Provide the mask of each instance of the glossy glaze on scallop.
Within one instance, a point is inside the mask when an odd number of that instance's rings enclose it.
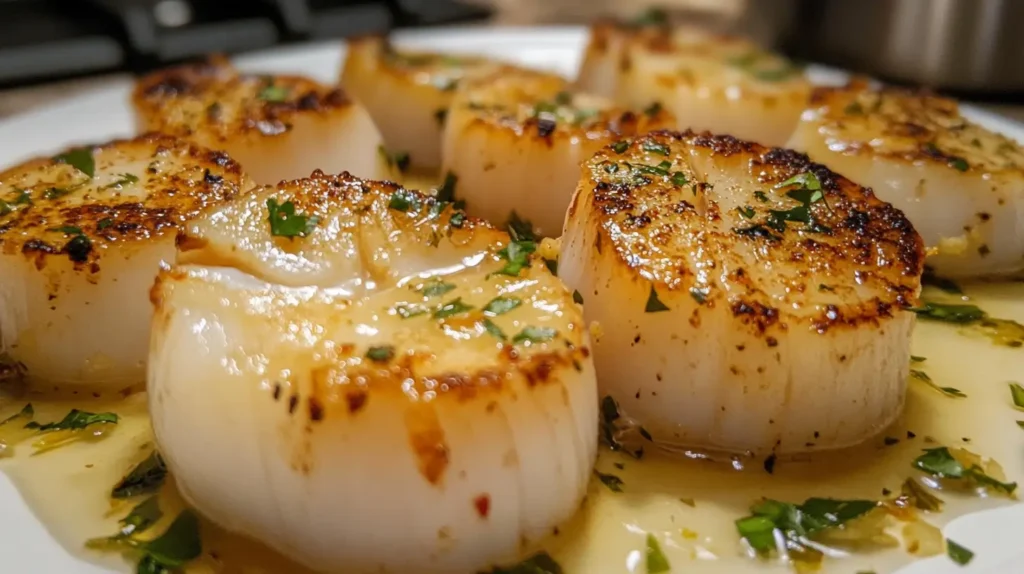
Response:
[[[149,327],[148,290],[162,260],[173,260],[175,235],[202,209],[231,199],[247,186],[239,165],[221,152],[212,152],[164,135],[146,137],[66,150],[62,154],[30,161],[0,172],[0,323],[4,352],[24,366],[30,382],[40,385],[91,385],[121,388],[143,382]]]
[[[499,224],[509,221],[513,214],[529,223],[542,236],[559,236],[565,212],[578,179],[579,165],[603,146],[620,139],[673,125],[673,116],[661,109],[631,111],[615,105],[607,99],[573,91],[562,77],[542,72],[507,69],[466,80],[451,107],[444,136],[444,171],[457,177],[456,196],[465,201],[469,213]]]
[[[410,51],[394,47],[386,37],[369,36],[347,40],[346,45],[346,59],[342,72],[341,81],[346,90],[367,109],[383,135],[385,144],[392,153],[406,154],[411,166],[428,169],[438,169],[441,164],[441,136],[451,101],[459,84],[465,76],[491,68],[497,70],[501,65],[483,58],[459,55]]]
[[[212,149],[224,150],[241,163],[257,184],[271,184],[308,175],[314,168],[335,172],[348,171],[370,178],[388,178],[395,175],[381,151],[382,138],[366,110],[351,100],[341,88],[323,85],[303,77],[241,74],[225,58],[213,57],[206,61],[162,70],[141,78],[135,88],[132,99],[139,132],[154,131],[182,137]]]
[[[230,530],[248,535],[319,571],[425,573],[488,571],[493,564],[511,562],[575,513],[585,493],[596,453],[597,397],[592,358],[580,308],[540,259],[530,259],[531,243],[510,243],[507,235],[433,198],[389,184],[315,173],[311,178],[267,187],[198,221],[181,240],[180,265],[162,273],[151,294],[155,309],[148,387],[156,439],[183,495],[203,514]]]
[[[642,108],[658,103],[676,116],[678,129],[706,130],[719,134],[726,134],[772,146],[782,146],[791,135],[810,94],[810,85],[801,68],[778,55],[765,51],[746,39],[716,34],[692,27],[672,28],[664,25],[632,26],[610,22],[602,22],[591,26],[591,34],[577,82],[580,89],[615,99],[619,104]]]
[[[914,315],[902,309],[916,303],[924,252],[920,238],[902,213],[855,184],[792,151],[766,148],[729,137],[691,133],[658,132],[619,146],[608,146],[583,166],[582,179],[567,216],[558,276],[582,295],[587,319],[598,324],[594,346],[601,393],[610,395],[662,445],[781,454],[849,446],[868,439],[891,423],[903,408]]]
[[[929,94],[892,88],[872,89],[859,82],[843,88],[817,88],[809,109],[804,114],[789,146],[807,152],[812,158],[874,190],[877,195],[903,211],[920,232],[928,248],[934,250],[927,262],[940,276],[961,277],[1014,273],[1024,270],[1024,151],[1017,142],[962,118],[956,101]]]

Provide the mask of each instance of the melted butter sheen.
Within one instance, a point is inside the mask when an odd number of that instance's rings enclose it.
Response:
[[[928,359],[913,366],[928,373],[937,385],[957,387],[969,396],[965,399],[950,399],[918,382],[911,382],[905,416],[886,433],[857,450],[776,462],[773,475],[766,474],[761,459],[683,460],[652,452],[639,462],[619,453],[603,450],[596,469],[622,478],[624,492],[616,494],[595,480],[580,513],[544,545],[568,574],[642,572],[646,532],[655,533],[675,571],[714,574],[785,572],[785,566],[749,560],[744,555],[733,524],[761,496],[799,503],[810,496],[881,499],[883,487],[898,493],[901,482],[913,473],[909,464],[922,448],[939,445],[959,446],[1002,463],[1009,480],[1024,481],[1024,460],[1018,455],[1024,441],[1005,381],[1020,377],[1024,350],[997,346],[984,338],[962,333],[954,326],[921,321],[916,331],[913,352]],[[132,566],[115,554],[86,551],[84,540],[116,532],[117,522],[138,501],[111,503],[108,490],[149,451],[153,442],[143,392],[126,397],[0,396],[0,420],[32,401],[38,421],[61,419],[72,407],[95,412],[115,411],[123,418],[114,433],[100,442],[75,444],[34,458],[26,442],[18,446],[16,456],[0,463],[39,518],[62,545],[85,560],[130,573]],[[258,544],[227,533],[206,521],[202,523],[204,556],[184,570],[189,573],[304,573],[301,567]],[[988,284],[967,287],[973,302],[995,317],[1024,321],[1024,284]],[[823,572],[891,571],[915,559],[901,548],[826,560]],[[1002,498],[977,499],[945,491],[946,511],[926,518],[940,527],[961,514],[1010,503]],[[151,531],[159,533],[183,506],[171,480],[161,495],[166,518]],[[899,438],[899,444],[884,446],[884,436]],[[693,508],[680,499],[693,500]]]

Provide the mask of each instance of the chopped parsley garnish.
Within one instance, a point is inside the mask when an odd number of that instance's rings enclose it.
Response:
[[[388,207],[397,211],[403,212],[407,212],[411,209],[417,211],[421,206],[420,199],[416,193],[402,188],[400,188],[393,192],[389,200]]]
[[[546,342],[551,340],[556,336],[557,332],[554,328],[544,327],[527,326],[519,333],[514,336],[512,340],[515,344],[526,342],[533,344]]]
[[[284,102],[288,99],[290,92],[288,88],[281,86],[276,86],[271,82],[260,90],[256,97],[267,102],[278,103]]]
[[[129,515],[121,521],[121,533],[110,537],[90,540],[86,545],[95,549],[122,549],[139,553],[140,557],[136,570],[139,574],[167,574],[180,568],[201,555],[202,551],[198,519],[192,511],[186,510],[179,515],[163,534],[153,540],[141,540],[133,536],[151,527],[162,514],[154,498],[135,507]]]
[[[147,498],[132,508],[128,515],[119,520],[120,528],[119,532],[113,536],[91,539],[86,542],[87,547],[98,549],[102,549],[123,544],[128,538],[146,531],[162,517],[163,513],[159,506],[159,498],[155,495]]]
[[[951,560],[962,566],[967,564],[974,558],[974,553],[970,550],[962,546],[951,540],[947,539],[947,553]]]
[[[463,226],[465,221],[466,215],[463,211],[457,211],[450,216],[449,223],[449,227],[456,229],[461,229]]]
[[[660,176],[669,176],[669,171],[672,166],[671,162],[666,160],[661,162],[656,166],[644,164],[635,164],[632,166],[637,172]]]
[[[762,191],[754,191],[753,194],[755,198],[759,201],[763,202],[767,202],[769,199],[766,193]]]
[[[646,537],[646,568],[647,574],[658,574],[670,571],[671,567],[667,558],[661,549],[656,537],[649,532]]]
[[[87,261],[92,249],[92,243],[89,238],[82,234],[77,234],[68,241],[63,248],[62,251],[67,254],[70,260],[77,263],[83,263]]]
[[[116,424],[119,419],[118,415],[109,412],[103,413],[92,413],[76,409],[72,409],[62,420],[55,422],[44,424],[40,424],[34,421],[27,424],[24,428],[33,429],[42,432],[49,432],[69,430],[80,430],[94,424],[105,423],[111,423]]]
[[[95,161],[92,149],[88,147],[83,147],[70,150],[62,154],[55,156],[53,160],[60,163],[64,163],[71,166],[87,175],[90,179],[94,177],[95,173]]]
[[[296,213],[294,202],[288,201],[280,205],[275,198],[267,198],[266,203],[271,235],[273,236],[293,238],[297,236],[304,237],[311,233],[320,219],[316,216],[308,216]]]
[[[507,226],[509,234],[514,241],[537,241],[537,236],[531,222],[523,219],[513,210],[510,214]]]
[[[432,315],[436,319],[442,319],[467,312],[473,309],[473,307],[467,304],[463,303],[461,297],[459,297],[439,307]]]
[[[685,173],[678,171],[671,174],[671,181],[674,185],[679,186],[683,186],[688,183],[688,179]]]
[[[395,347],[392,345],[381,345],[379,346],[371,346],[366,353],[366,357],[372,361],[380,363],[385,363],[391,360],[395,355]]]
[[[55,228],[51,228],[50,231],[60,232],[66,235],[79,235],[83,234],[82,229],[76,226],[62,226]]]
[[[645,307],[645,313],[653,313],[667,311],[670,309],[658,298],[657,292],[652,284],[650,291]]]
[[[658,115],[663,109],[662,103],[655,101],[643,110],[644,114],[652,118]]]
[[[105,186],[105,188],[110,188],[119,187],[136,183],[140,180],[138,177],[132,174],[128,173],[120,174],[119,179]]]
[[[572,294],[572,298],[575,304],[583,304],[584,301],[582,296],[578,290],[574,290]]]
[[[434,278],[424,284],[422,288],[418,292],[427,297],[437,297],[445,294],[456,288],[455,284],[448,283],[438,278]]]
[[[482,322],[485,330],[491,335],[498,339],[503,341],[507,340],[507,336],[494,322],[489,319],[485,318]]]
[[[911,355],[910,358],[911,362],[919,363],[920,362],[924,362],[928,359],[926,357]]]
[[[904,482],[901,488],[901,497],[905,498],[911,502],[916,508],[930,512],[940,512],[944,503],[942,499],[934,495],[923,485],[917,480],[913,478],[907,478]]]
[[[959,304],[946,304],[923,301],[923,307],[911,308],[907,309],[917,314],[920,318],[924,319],[948,322],[962,324],[971,323],[982,320],[986,317],[986,313],[975,305]]]
[[[42,198],[49,200],[55,199],[69,194],[72,190],[66,188],[50,187],[42,193]]]
[[[627,449],[624,446],[617,438],[620,432],[617,422],[621,417],[617,402],[610,395],[606,395],[601,401],[600,406],[600,418],[599,422],[600,440],[612,450],[622,450],[631,456],[637,459],[642,458],[644,452],[642,447],[637,448],[635,451]]]
[[[117,499],[128,498],[142,494],[153,493],[159,490],[166,480],[167,468],[160,454],[154,450],[149,456],[137,465],[112,488],[111,497]]]
[[[800,72],[801,68],[787,61],[779,63],[772,67],[765,67],[759,64],[766,62],[771,63],[764,53],[753,52],[731,59],[729,63],[734,66],[742,69],[757,79],[769,82],[774,82],[786,79]]]
[[[449,170],[445,175],[441,186],[436,189],[436,197],[439,201],[452,203],[455,209],[460,210],[465,208],[465,202],[457,199],[455,193],[456,187],[458,180],[458,176]]]
[[[100,220],[97,224],[97,229],[102,230],[107,228],[113,225],[114,223],[113,219],[108,217]]]
[[[921,280],[923,285],[935,287],[945,292],[952,294],[959,295],[963,294],[961,287],[955,282],[949,279],[936,276],[932,270],[926,266]]]
[[[766,221],[767,225],[780,233],[786,231],[786,222],[806,223],[808,231],[828,233],[831,229],[815,221],[811,211],[812,204],[824,201],[824,196],[819,179],[812,172],[805,172],[792,177],[781,183],[776,187],[801,186],[786,192],[787,196],[802,204],[788,210],[769,210],[769,215]]]
[[[522,300],[515,297],[503,297],[499,296],[491,300],[483,309],[483,312],[491,316],[497,316],[508,312],[518,307],[522,304]]]
[[[928,374],[923,371],[916,369],[911,369],[910,373],[913,378],[926,384],[945,395],[950,397],[959,398],[965,398],[968,396],[958,389],[953,387],[941,387],[934,382]]]
[[[961,172],[965,172],[969,169],[969,165],[966,160],[960,157],[951,157],[948,162],[949,166]]]
[[[512,241],[508,245],[497,253],[508,262],[502,269],[488,275],[502,274],[512,276],[518,276],[523,268],[528,267],[530,255],[535,252],[537,247],[535,242],[531,241]]]
[[[913,461],[913,467],[937,478],[959,481],[963,481],[967,484],[983,488],[990,488],[1011,496],[1017,487],[1017,483],[1009,483],[1000,481],[988,475],[980,465],[974,464],[966,466],[952,454],[948,447],[925,449],[923,454]]]
[[[1024,388],[1018,383],[1014,382],[1010,382],[1009,385],[1012,400],[1015,407],[1019,410],[1024,410]]]
[[[692,287],[689,291],[692,298],[699,304],[703,304],[706,300],[709,292],[709,288]]]
[[[496,567],[486,574],[564,574],[561,566],[545,552],[541,552],[511,567]]]
[[[669,147],[651,140],[647,139],[642,142],[641,147],[644,152],[654,153],[665,156],[670,155]]]
[[[394,307],[395,313],[404,319],[407,319],[425,314],[429,311],[422,306],[407,304],[399,304]]]
[[[767,553],[776,548],[776,534],[781,535],[790,548],[800,549],[804,547],[801,539],[808,538],[814,539],[814,535],[831,528],[839,527],[870,512],[878,506],[876,502],[867,500],[841,500],[818,498],[812,498],[799,505],[768,499],[755,504],[751,509],[751,515],[736,521],[737,529],[742,539],[759,554]]]
[[[626,151],[629,147],[629,141],[619,141],[612,144],[611,145],[612,150],[619,154],[621,154]]]
[[[755,210],[751,207],[747,206],[737,207],[737,211],[744,217],[748,219],[753,218],[755,214]]]
[[[613,492],[623,492],[622,487],[624,483],[621,478],[615,475],[602,473],[595,470],[595,474],[599,480]]]

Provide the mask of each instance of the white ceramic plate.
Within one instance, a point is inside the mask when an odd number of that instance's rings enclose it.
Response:
[[[125,80],[99,90],[87,92],[65,102],[0,122],[0,165],[6,165],[76,143],[95,142],[132,135],[133,126],[128,101],[131,84]],[[397,34],[396,42],[406,46],[485,55],[574,76],[587,36],[582,28],[469,28],[435,29]],[[1024,556],[1018,535],[1024,530],[1024,504],[959,517],[944,528],[945,534],[975,551],[975,559],[966,567],[960,567],[942,556],[916,562],[901,570],[899,574],[1007,574],[1024,572]],[[41,573],[93,574],[110,571],[70,556],[50,535],[42,523],[35,517],[7,477],[0,473],[0,572],[16,574]],[[239,58],[236,62],[244,69],[261,72],[303,74],[331,84],[336,80],[344,54],[340,42],[280,49]],[[987,127],[1024,142],[1024,125],[966,105],[963,114]],[[817,83],[841,83],[846,75],[834,70],[812,68],[811,76]]]

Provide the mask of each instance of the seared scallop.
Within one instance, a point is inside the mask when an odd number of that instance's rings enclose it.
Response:
[[[340,88],[325,86],[304,77],[241,74],[223,58],[215,57],[206,61],[159,71],[141,79],[134,88],[133,101],[139,132],[155,131],[185,138],[208,148],[226,151],[241,164],[257,184],[271,184],[308,175],[312,170],[349,171],[365,177],[389,178],[395,175],[387,153],[381,153],[383,141],[368,113]]]
[[[70,149],[59,155],[30,161],[0,172],[0,328],[3,351],[23,365],[32,384],[112,386],[118,388],[144,382],[150,316],[148,293],[162,260],[174,260],[176,235],[188,220],[206,207],[234,197],[246,187],[240,167],[223,153],[212,152],[163,135]]]
[[[791,135],[809,96],[810,85],[802,69],[779,55],[765,51],[747,40],[712,33],[691,27],[673,28],[661,25],[636,27],[604,22],[593,26],[577,82],[580,89],[615,99],[620,104],[635,107],[662,106],[675,115],[679,129],[705,130],[754,141],[771,146],[783,145]]]
[[[922,235],[931,253],[928,262],[941,276],[960,277],[1014,273],[1024,269],[1024,152],[1018,142],[979,126],[963,118],[955,101],[933,95],[893,88],[873,89],[857,82],[844,88],[818,88],[789,145],[807,153],[810,157],[874,190],[877,196],[902,210]]]
[[[383,135],[385,144],[392,151],[407,157],[411,166],[435,170],[441,165],[441,135],[451,101],[460,82],[466,75],[490,68],[500,68],[498,64],[482,58],[458,55],[401,50],[391,45],[387,38],[378,35],[349,40],[341,80],[344,88],[367,109]]]
[[[915,317],[903,308],[915,304],[923,265],[923,242],[903,214],[864,189],[795,152],[707,134],[660,132],[604,149],[584,165],[582,179],[567,216],[558,275],[583,297],[587,320],[597,323],[594,351],[601,393],[612,397],[662,445],[777,454],[844,447],[864,441],[886,427],[901,411],[908,372],[910,337]]]
[[[196,222],[181,241],[180,265],[162,274],[152,292],[155,309],[148,384],[151,414],[159,447],[184,496],[212,521],[266,543],[318,571],[427,573],[476,572],[516,559],[523,546],[544,537],[576,511],[585,493],[596,451],[597,400],[595,376],[581,310],[567,290],[532,254],[534,243],[509,241],[508,236],[441,201],[397,186],[316,172],[311,178],[267,187]]]
[[[636,113],[616,106],[604,98],[571,91],[567,82],[559,76],[526,70],[503,70],[493,74],[477,76],[466,81],[451,106],[444,136],[444,172],[456,176],[458,198],[465,201],[469,213],[499,224],[517,218],[529,221],[539,235],[559,236],[569,200],[578,181],[579,165],[603,146],[622,138],[674,125],[672,115],[658,108]]]

